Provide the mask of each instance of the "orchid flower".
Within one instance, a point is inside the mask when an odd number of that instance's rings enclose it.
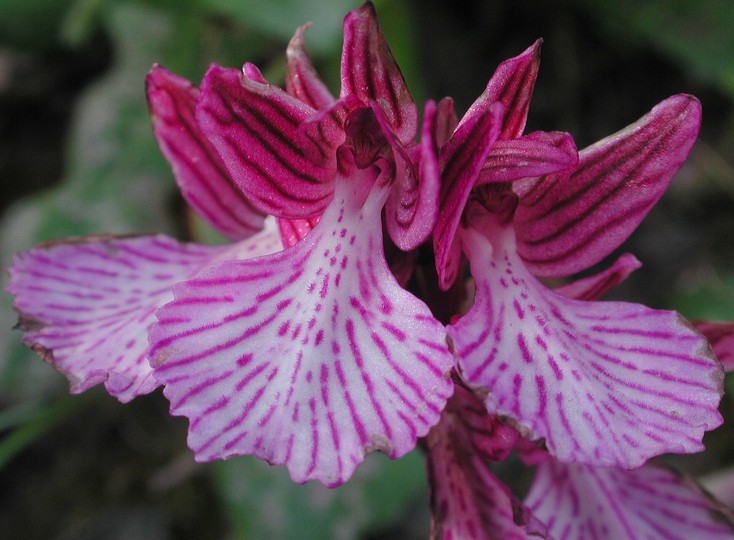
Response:
[[[615,467],[597,467],[580,463],[564,463],[552,457],[542,444],[526,439],[503,418],[490,414],[479,396],[466,387],[457,374],[456,390],[445,408],[440,421],[430,432],[426,440],[428,473],[431,487],[431,538],[466,538],[507,539],[545,538],[557,540],[584,539],[702,538],[721,539],[734,537],[734,514],[700,488],[689,476],[660,465],[647,464],[633,470]],[[641,264],[631,254],[624,254],[606,270],[555,289],[557,293],[569,298],[597,300],[625,278]],[[493,464],[505,461],[514,451],[527,466],[536,467],[533,483],[524,501],[517,499],[503,482],[492,472]]]
[[[218,152],[236,185],[260,208],[284,220],[320,218],[307,237],[281,253],[256,259],[222,262],[174,288],[175,300],[160,309],[150,339],[156,378],[163,384],[173,412],[190,418],[189,443],[199,460],[251,453],[272,463],[287,465],[294,480],[302,482],[315,478],[331,486],[344,482],[368,453],[379,449],[394,459],[407,453],[437,420],[452,389],[448,374],[454,363],[443,328],[425,304],[400,287],[388,267],[382,247],[382,210],[386,209],[387,229],[396,245],[406,250],[426,240],[436,218],[439,180],[433,138],[434,106],[427,104],[420,144],[412,144],[417,129],[416,108],[379,29],[370,3],[346,16],[341,97],[333,102],[312,77],[310,64],[299,45],[301,28],[291,44],[289,86],[303,101],[265,82],[255,68],[247,65],[243,74],[213,66],[205,77],[197,109],[197,121]]]
[[[68,378],[72,393],[79,393],[102,382],[110,394],[125,403],[160,386],[149,363],[148,331],[155,320],[155,311],[172,299],[172,288],[175,283],[191,277],[220,258],[228,259],[255,256],[281,250],[283,246],[275,221],[255,209],[235,187],[220,160],[194,120],[194,109],[200,91],[183,79],[156,65],[146,79],[154,130],[162,151],[172,166],[176,180],[186,201],[213,229],[236,241],[228,246],[216,247],[182,243],[163,235],[132,237],[97,236],[46,243],[15,257],[8,291],[16,297],[15,308],[19,315],[19,327],[25,331],[24,342],[32,347],[48,362]]]
[[[8,290],[15,296],[25,341],[69,378],[74,393],[101,382],[122,402],[161,386],[174,414],[189,418],[188,444],[199,461],[249,454],[287,468],[296,483],[317,480],[332,488],[346,482],[368,453],[379,451],[398,459],[423,440],[428,459],[435,538],[579,537],[591,530],[612,530],[609,520],[622,513],[607,497],[608,513],[568,530],[577,510],[573,502],[594,484],[620,492],[649,479],[666,498],[688,504],[676,488],[663,493],[672,476],[643,466],[653,455],[701,451],[703,432],[718,426],[723,372],[704,338],[677,314],[630,303],[597,301],[640,264],[625,254],[603,272],[551,290],[540,279],[572,276],[606,258],[625,240],[659,198],[693,146],[700,124],[700,104],[691,95],[672,96],[629,127],[579,152],[570,134],[524,130],[539,63],[540,41],[498,67],[481,96],[459,121],[450,98],[424,104],[422,119],[379,26],[370,2],[345,16],[340,95],[335,98],[318,77],[303,43],[307,24],[298,29],[288,47],[285,90],[268,83],[256,66],[247,62],[241,70],[210,66],[199,88],[157,66],[149,73],[147,88],[155,135],[187,203],[233,244],[215,247],[183,244],[164,236],[83,238],[41,245],[16,257]],[[486,461],[503,461],[513,449],[531,448],[548,458],[524,504],[486,468]],[[691,526],[719,533],[700,518],[710,506],[694,494]],[[548,478],[564,477],[556,507],[547,503]],[[438,301],[437,289],[458,293]]]
[[[550,453],[560,460],[633,468],[664,452],[700,452],[703,432],[722,424],[717,408],[722,391],[723,374],[704,338],[674,312],[657,311],[632,303],[581,301],[547,289],[537,278],[567,276],[587,268],[612,252],[633,230],[664,191],[693,146],[700,124],[700,103],[686,94],[671,97],[633,125],[581,151],[578,160],[559,172],[545,173],[534,169],[563,161],[552,157],[554,148],[527,144],[536,134],[521,136],[537,63],[537,43],[523,54],[502,64],[439,152],[443,170],[440,217],[433,236],[439,280],[445,289],[456,279],[462,251],[468,259],[477,293],[470,311],[448,326],[462,380],[483,395],[488,412],[510,418],[525,437],[543,439]],[[506,166],[498,149],[522,153],[524,168]],[[558,138],[558,149],[571,144]]]

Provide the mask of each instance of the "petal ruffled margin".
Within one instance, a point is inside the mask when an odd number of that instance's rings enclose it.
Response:
[[[16,296],[15,307],[19,315],[19,328],[25,331],[24,342],[69,379],[72,393],[80,393],[103,381],[109,393],[122,402],[127,402],[139,395],[151,392],[158,386],[148,362],[148,329],[155,321],[154,311],[172,298],[172,285],[193,275],[226,249],[181,244],[164,235],[132,238],[94,237],[57,242],[39,246],[28,252],[17,255],[10,271],[11,280],[7,291]]]
[[[647,465],[631,471],[614,468],[596,468],[581,464],[563,464],[551,459],[538,466],[535,479],[524,503],[546,524],[550,535],[557,540],[585,540],[591,538],[602,540],[626,539],[631,540],[689,540],[694,539],[721,540],[734,538],[734,518],[730,510],[707,494],[690,478],[675,471],[652,465]]]
[[[562,461],[575,461],[604,466],[638,467],[650,457],[666,452],[700,452],[703,433],[722,424],[717,408],[722,393],[723,373],[702,336],[690,327],[676,312],[656,311],[637,304],[617,302],[584,302],[563,297],[545,288],[528,271],[515,251],[511,229],[487,228],[480,232],[472,228],[462,230],[462,238],[476,284],[475,303],[466,315],[447,329],[455,347],[459,371],[470,386],[487,393],[485,403],[489,412],[514,419],[519,430],[530,438],[544,438],[549,452]]]
[[[190,418],[189,444],[200,461],[251,453],[273,464],[285,464],[296,482],[316,479],[331,487],[346,481],[366,454],[379,449],[393,459],[408,453],[437,420],[454,387],[448,375],[453,365],[443,326],[434,319],[426,305],[398,286],[385,261],[382,244],[381,210],[390,187],[376,184],[362,207],[353,185],[365,178],[338,180],[336,197],[312,232],[302,241],[277,255],[253,260],[224,263],[175,288],[175,300],[158,311],[159,323],[150,331],[156,377],[164,384],[172,413]]]
[[[6,290],[17,297],[14,306],[19,315],[18,327],[25,332],[24,339],[40,356],[68,378],[72,393],[80,393],[102,382],[110,394],[125,403],[160,386],[153,377],[148,356],[148,331],[156,319],[153,312],[173,298],[172,285],[191,277],[207,266],[220,260],[244,259],[271,253],[283,249],[274,219],[268,218],[262,231],[240,242],[228,246],[212,247],[181,243],[163,235],[140,237],[89,237],[46,243],[16,257],[10,271],[11,280]]]

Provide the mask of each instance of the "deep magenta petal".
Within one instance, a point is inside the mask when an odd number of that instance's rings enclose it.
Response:
[[[377,115],[385,134],[392,149],[395,168],[395,181],[385,206],[385,215],[388,233],[398,248],[404,251],[413,250],[428,239],[433,230],[437,218],[439,192],[441,180],[437,154],[437,148],[434,140],[436,107],[434,102],[427,101],[425,108],[420,144],[409,152],[393,134],[382,115]]]
[[[520,179],[562,172],[576,167],[578,160],[578,155],[573,139],[569,134],[557,132],[535,132],[525,136],[510,140],[499,140],[494,144],[485,161],[477,181],[477,185],[495,182],[512,182]]]
[[[436,422],[453,388],[449,375],[453,362],[443,326],[434,319],[426,305],[397,285],[385,261],[382,238],[381,211],[390,186],[377,182],[363,206],[353,189],[354,178],[337,180],[335,199],[314,229],[300,242],[277,255],[219,265],[175,288],[175,300],[158,311],[159,323],[150,331],[156,377],[163,382],[173,413],[190,418],[189,444],[200,461],[251,453],[273,464],[285,464],[296,482],[316,479],[331,487],[346,481],[367,453],[380,450],[393,459],[405,455]]]
[[[696,321],[693,326],[706,337],[710,344],[718,361],[722,364],[726,372],[734,371],[734,322]]]
[[[301,240],[312,230],[321,218],[317,217],[315,218],[301,219],[297,220],[279,219],[277,221],[278,226],[284,247],[289,247],[294,245]]]
[[[147,95],[153,123],[154,132],[162,152],[172,167],[176,181],[185,200],[203,219],[219,232],[231,239],[245,238],[262,229],[265,216],[253,206],[239,189],[235,187],[231,178],[214,147],[204,136],[195,120],[194,113],[200,91],[185,80],[156,65],[146,78]]]
[[[687,540],[694,539],[721,540],[734,538],[734,519],[730,510],[707,494],[690,478],[675,471],[650,465],[634,470],[624,470],[616,468],[596,468],[580,464],[563,464],[551,459],[538,466],[535,479],[525,502],[539,519],[547,525],[549,534],[555,539],[572,540],[585,540],[591,538],[599,540]]]
[[[130,238],[96,237],[63,241],[42,245],[15,257],[8,291],[15,296],[15,308],[19,315],[19,328],[25,332],[24,343],[34,348],[39,355],[69,379],[72,393],[80,393],[97,384],[104,383],[109,393],[124,403],[139,395],[149,393],[158,386],[148,362],[148,329],[155,322],[154,311],[172,298],[171,289],[175,283],[191,276],[227,249],[181,244],[163,235],[149,237]]]
[[[298,129],[298,146],[309,160],[325,169],[336,170],[336,150],[346,141],[345,126],[346,120],[350,113],[365,106],[358,98],[350,94],[329,104],[301,124]]]
[[[504,459],[514,442],[514,438],[506,439],[503,429],[509,429],[516,436],[517,432],[500,424],[489,416],[479,400],[458,385],[438,424],[431,429],[426,440],[428,449],[427,462],[431,493],[432,530],[431,539],[478,539],[515,540],[531,538],[545,538],[544,527],[513,495],[507,486],[491,473],[485,460],[487,456],[483,447],[502,448],[501,455],[490,456]]]
[[[467,121],[472,121],[495,103],[501,103],[505,111],[505,115],[499,136],[499,140],[510,140],[519,137],[522,133],[526,123],[529,106],[538,72],[540,60],[540,47],[543,40],[539,39],[521,54],[500,64],[490,79],[483,93],[470,107],[462,119],[460,125]]]
[[[285,84],[287,92],[317,110],[325,108],[333,102],[334,98],[325,85],[318,76],[312,64],[304,43],[304,31],[310,27],[310,22],[297,29],[286,50],[286,75]]]
[[[585,269],[609,254],[627,238],[665,191],[670,181],[687,157],[699,131],[701,116],[701,105],[695,97],[678,94],[661,103],[640,120],[621,131],[581,151],[578,167],[572,175],[552,175],[541,179],[531,198],[522,198],[515,217],[519,251],[533,273],[540,276],[566,276]]]
[[[456,351],[458,369],[469,386],[488,393],[485,402],[490,413],[513,419],[518,429],[530,439],[544,438],[549,452],[561,461],[576,461],[603,466],[637,467],[653,456],[668,452],[687,453],[701,451],[703,433],[718,426],[722,420],[717,409],[722,390],[723,374],[704,339],[675,312],[653,310],[640,305],[618,302],[587,302],[570,299],[548,290],[528,272],[515,250],[511,229],[484,228],[482,233],[472,228],[462,229],[462,239],[476,285],[475,302],[465,316],[447,329]]]
[[[502,123],[503,108],[501,104],[495,104],[468,121],[464,118],[447,143],[440,148],[439,161],[442,172],[442,181],[439,199],[439,214],[434,231],[434,246],[439,283],[442,290],[447,290],[456,279],[461,263],[461,250],[455,239],[457,229],[470,193],[476,182],[487,156],[498,137]]]
[[[632,255],[627,253],[620,256],[611,267],[595,275],[580,279],[568,284],[554,289],[554,292],[570,298],[574,298],[578,300],[597,300],[616,286],[622,282],[634,271],[641,267],[641,263]]]
[[[404,144],[412,143],[418,129],[418,117],[417,108],[399,68],[379,27],[374,7],[371,3],[367,2],[360,8],[349,13],[344,19],[344,43],[341,64],[341,97],[352,94],[358,97],[365,105],[373,101],[377,102],[384,112],[392,127]]]
[[[315,165],[298,147],[300,125],[315,113],[314,109],[276,87],[249,79],[236,70],[212,66],[202,82],[201,96],[196,111],[196,118],[203,132],[216,148],[236,185],[261,211],[280,217],[295,219],[312,217],[321,213],[332,199],[334,170]]]
[[[436,126],[434,136],[438,147],[441,148],[450,138],[458,124],[458,119],[454,108],[453,99],[449,97],[445,97],[438,102],[436,116]]]

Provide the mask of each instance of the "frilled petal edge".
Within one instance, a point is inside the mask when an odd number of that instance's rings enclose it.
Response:
[[[490,413],[513,419],[520,430],[531,439],[544,438],[550,453],[563,461],[576,461],[605,466],[637,467],[651,457],[666,452],[700,452],[703,433],[720,425],[722,420],[717,409],[722,392],[723,374],[704,338],[674,312],[652,310],[640,305],[618,302],[586,302],[567,298],[545,288],[528,271],[516,253],[510,229],[486,229],[484,234],[470,227],[461,233],[476,285],[475,303],[466,315],[447,328],[457,354],[458,369],[469,385],[486,393],[485,403]]]
[[[14,306],[19,315],[19,327],[25,332],[24,342],[69,379],[72,393],[80,393],[95,385],[103,382],[109,393],[124,403],[139,395],[149,393],[158,386],[148,362],[148,330],[155,320],[154,311],[172,298],[173,284],[193,275],[220,253],[222,249],[180,244],[171,238],[159,236],[133,238],[95,237],[57,242],[39,246],[15,257],[8,291],[16,297]]]
[[[380,218],[388,187],[377,183],[362,206],[351,183],[365,179],[337,180],[337,196],[313,230],[300,242],[277,255],[246,261],[224,263],[175,288],[175,300],[162,308],[151,334],[156,377],[163,383],[173,413],[190,418],[189,444],[200,461],[251,453],[273,464],[285,464],[296,482],[316,479],[330,487],[345,482],[367,453],[378,450],[395,459],[407,453],[437,420],[453,388],[449,375],[454,360],[447,346],[444,327],[433,318],[427,306],[397,285],[384,259]]]
[[[579,464],[563,464],[551,459],[538,466],[535,479],[525,502],[546,525],[551,536],[571,540],[594,538],[602,540],[630,539],[687,540],[697,538],[712,540],[734,539],[734,518],[730,510],[707,494],[689,477],[673,470],[647,464],[637,470],[624,470],[616,468],[597,468]]]

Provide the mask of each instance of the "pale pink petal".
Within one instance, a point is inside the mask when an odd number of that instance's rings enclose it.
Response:
[[[19,328],[25,332],[24,342],[69,379],[72,393],[80,393],[103,382],[108,392],[123,403],[152,391],[159,385],[153,377],[148,358],[148,330],[155,321],[154,311],[173,298],[172,285],[194,275],[203,268],[220,260],[251,258],[281,250],[282,246],[273,218],[268,218],[262,231],[242,241],[227,246],[211,247],[181,243],[162,235],[142,237],[122,237],[104,236],[73,239],[42,244],[27,252],[16,255],[7,291],[16,297],[14,306],[19,316]]]
[[[418,120],[417,108],[398,66],[379,27],[374,7],[371,3],[367,2],[361,8],[351,11],[344,19],[344,43],[341,63],[341,97],[351,94],[355,95],[365,104],[375,100],[382,109],[402,142],[406,144],[412,142],[417,132]]]
[[[434,246],[439,283],[442,290],[447,290],[456,279],[461,265],[461,247],[455,240],[456,232],[465,206],[487,156],[498,137],[502,124],[503,109],[499,103],[484,109],[483,114],[473,116],[471,121],[462,120],[449,141],[440,148],[439,161],[442,172],[442,182],[439,201],[439,214],[434,231]]]
[[[375,104],[373,108],[392,149],[396,179],[385,206],[385,219],[390,237],[401,250],[408,251],[413,250],[428,239],[434,227],[437,218],[439,192],[441,180],[436,145],[434,139],[436,106],[433,101],[426,102],[420,145],[412,148],[410,154],[397,138]]]
[[[580,300],[597,300],[616,286],[622,282],[634,271],[641,267],[641,263],[631,254],[627,253],[621,255],[611,267],[597,274],[585,278],[579,279],[571,283],[554,289],[554,292],[570,298],[574,298]]]
[[[212,66],[204,79],[196,112],[196,118],[203,132],[218,151],[233,181],[252,203],[264,212],[280,217],[295,219],[311,217],[320,214],[332,199],[334,170],[315,165],[299,148],[299,126],[317,111],[276,87],[253,80],[235,70]]]
[[[476,183],[478,185],[495,182],[512,182],[519,179],[539,176],[564,171],[577,166],[578,156],[574,142],[569,134],[557,132],[535,132],[519,138],[510,140],[500,140],[495,142],[486,158]]]
[[[487,414],[479,400],[471,396],[469,392],[457,386],[455,394],[451,399],[438,424],[431,429],[426,440],[428,473],[431,487],[432,539],[476,539],[517,540],[529,538],[545,538],[543,525],[514,497],[509,488],[491,473],[485,461],[487,457],[478,445],[501,448],[500,453],[491,457],[504,459],[514,443],[514,437],[506,438],[503,430],[510,430],[516,438],[517,432],[501,424]]]
[[[505,112],[502,128],[499,135],[500,140],[515,139],[521,135],[525,126],[531,97],[538,72],[540,60],[540,47],[543,40],[539,39],[521,54],[500,64],[489,81],[486,88],[482,94],[470,107],[462,119],[459,125],[469,121],[473,122],[476,116],[483,114],[489,107],[498,102],[502,104]]]
[[[384,259],[380,213],[390,186],[380,183],[366,196],[355,195],[355,184],[369,181],[370,170],[362,170],[350,178],[337,180],[335,199],[314,229],[302,241],[279,254],[258,259],[222,264],[175,288],[175,300],[158,311],[159,322],[150,332],[157,378],[163,382],[173,413],[190,418],[189,444],[200,461],[251,453],[273,464],[285,464],[296,482],[318,479],[329,487],[344,483],[367,453],[380,450],[393,459],[406,454],[437,420],[453,388],[449,375],[453,362],[443,326],[433,318],[427,306],[397,285]]]
[[[287,68],[285,83],[287,92],[317,110],[326,107],[333,102],[334,98],[317,74],[311,62],[304,43],[304,32],[312,25],[308,23],[297,29],[286,50]]]
[[[200,92],[186,80],[171,73],[156,65],[146,77],[147,92],[154,132],[162,152],[172,167],[176,181],[185,200],[212,227],[230,239],[245,238],[262,229],[265,216],[253,207],[240,190],[235,187],[216,150],[204,136],[194,118],[195,108]]]
[[[16,296],[15,307],[19,315],[19,327],[25,331],[24,342],[69,379],[72,393],[80,393],[103,381],[109,393],[125,403],[138,395],[149,393],[158,386],[148,362],[148,329],[155,320],[154,311],[172,298],[171,288],[175,283],[191,276],[226,249],[181,244],[161,235],[152,237],[126,238],[98,237],[58,242],[39,246],[15,257],[8,291]]]
[[[547,525],[549,533],[556,540],[656,540],[721,540],[734,538],[734,518],[729,510],[706,493],[690,478],[678,472],[650,465],[632,471],[613,468],[596,468],[580,464],[562,464],[552,459],[538,465],[535,479],[525,502],[539,519]]]
[[[734,322],[696,321],[693,326],[708,339],[717,359],[723,366],[726,372],[734,371]]]
[[[636,123],[580,152],[578,168],[572,175],[551,176],[542,178],[532,196],[522,197],[515,217],[519,251],[533,273],[539,276],[566,276],[585,269],[609,254],[627,238],[665,191],[670,181],[687,157],[699,131],[701,116],[701,105],[695,97],[678,94],[661,103]]]
[[[562,461],[577,461],[599,465],[639,466],[652,456],[667,452],[686,453],[702,451],[702,433],[718,426],[722,420],[717,409],[722,390],[723,374],[704,339],[675,312],[653,310],[640,305],[618,302],[585,302],[563,297],[547,289],[529,273],[516,251],[512,228],[488,227],[492,215],[484,214],[473,221],[485,234],[473,228],[462,229],[462,239],[476,284],[475,303],[466,315],[447,329],[456,351],[459,370],[468,384],[487,393],[485,404],[490,413],[513,419],[522,433],[531,439],[544,438],[549,452]]]

